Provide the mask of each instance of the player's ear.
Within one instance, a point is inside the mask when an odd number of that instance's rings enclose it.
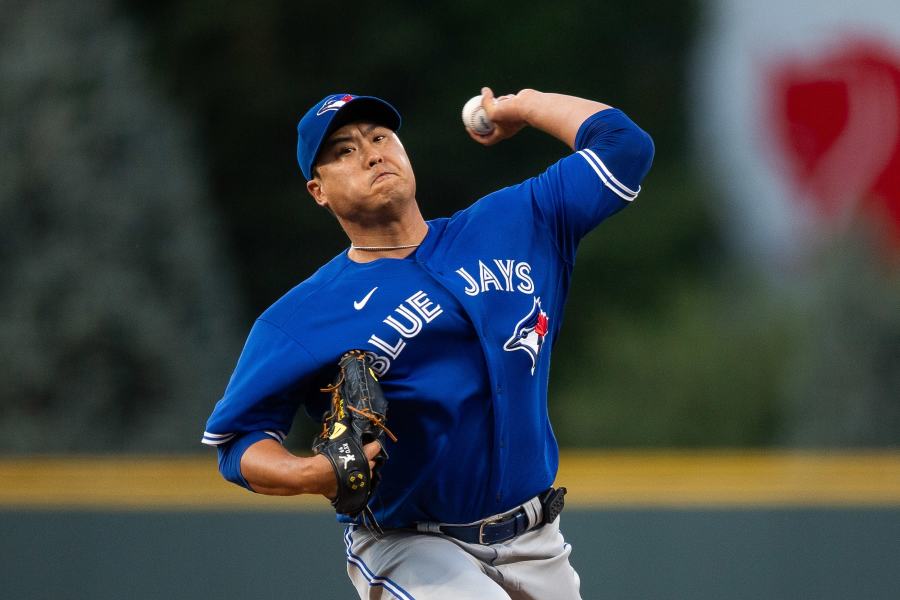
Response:
[[[328,208],[327,197],[317,176],[314,176],[314,178],[307,182],[306,186],[309,193],[318,205],[323,207]]]

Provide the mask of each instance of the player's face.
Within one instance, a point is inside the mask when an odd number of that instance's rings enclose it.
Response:
[[[316,164],[316,176],[306,185],[318,204],[330,209],[339,219],[362,224],[375,223],[402,214],[415,199],[415,177],[405,149],[396,134],[388,128],[374,123],[362,121],[344,125],[331,134],[323,145]]]

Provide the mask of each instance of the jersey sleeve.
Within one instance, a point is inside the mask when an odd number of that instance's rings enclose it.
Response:
[[[654,152],[653,140],[619,109],[605,109],[588,118],[580,127],[575,140],[576,152],[560,160],[532,181],[532,194],[541,218],[549,229],[565,259],[572,264],[579,241],[597,225],[635,200],[640,191],[640,184],[650,167]]]
[[[221,446],[253,432],[259,432],[281,443],[289,430],[301,399],[313,375],[314,363],[312,357],[300,343],[277,326],[260,318],[252,328],[223,396],[217,403],[207,422],[202,442],[211,446]]]

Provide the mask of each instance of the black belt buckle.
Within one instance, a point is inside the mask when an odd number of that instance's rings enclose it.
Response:
[[[567,492],[566,487],[554,488],[551,487],[539,497],[542,508],[542,524],[548,524],[553,522],[562,511],[564,507],[564,497]]]

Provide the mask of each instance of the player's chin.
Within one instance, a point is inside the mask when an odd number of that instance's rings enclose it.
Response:
[[[395,190],[385,188],[374,190],[356,208],[357,215],[366,220],[374,219],[376,221],[380,221],[382,216],[396,213],[404,201],[401,195]]]
[[[402,201],[410,198],[414,196],[414,186],[404,178],[398,175],[390,175],[378,179],[371,185],[372,198],[386,200],[393,202]]]

